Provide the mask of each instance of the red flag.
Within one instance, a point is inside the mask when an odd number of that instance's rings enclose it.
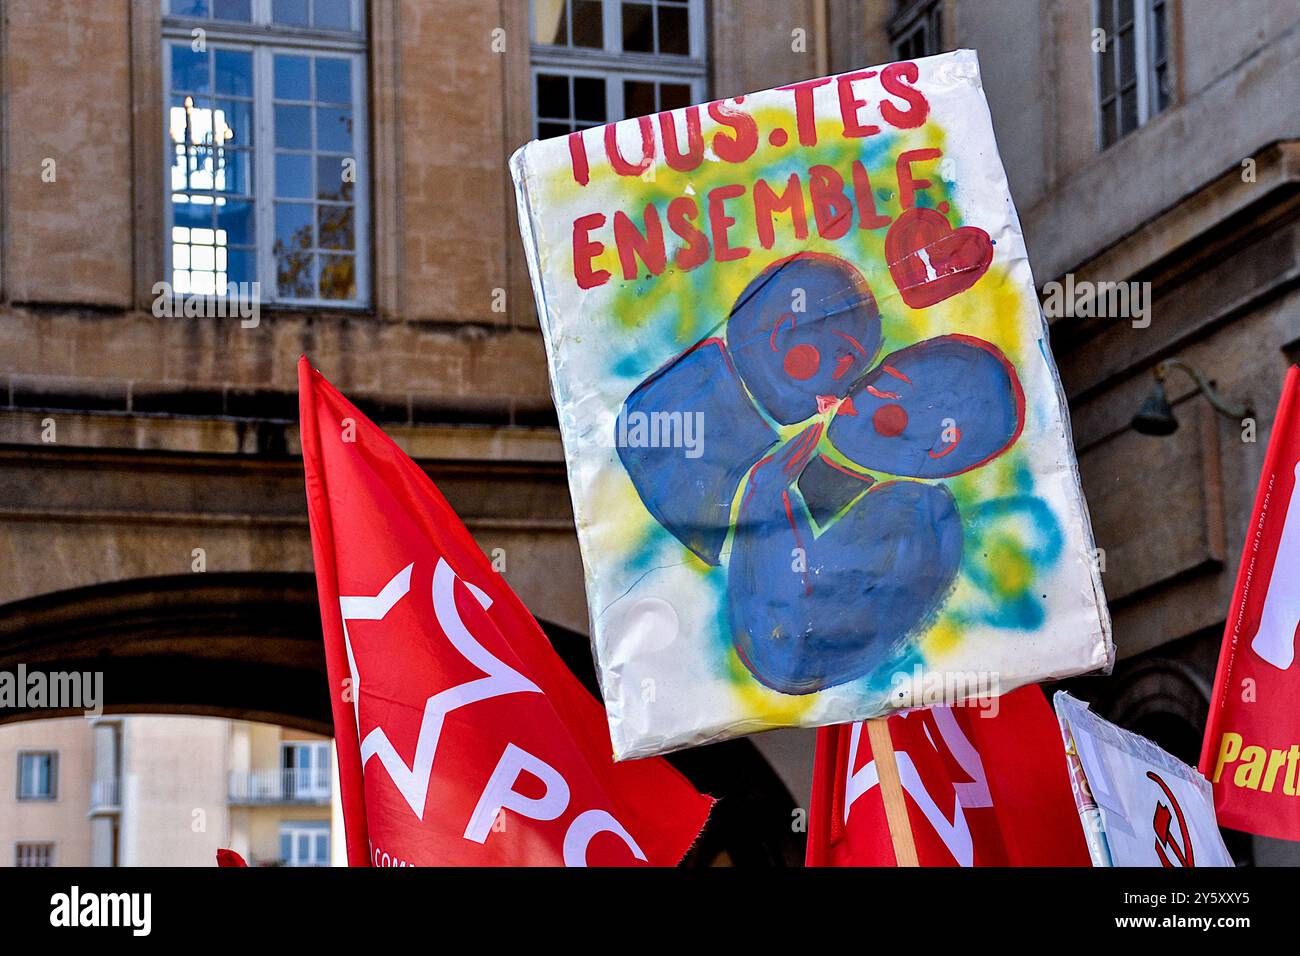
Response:
[[[240,854],[230,849],[223,848],[219,848],[216,853],[217,867],[226,868],[230,867],[239,868],[247,867],[247,864]]]
[[[1300,367],[1293,366],[1288,372],[1273,427],[1226,624],[1200,762],[1200,772],[1213,782],[1218,823],[1227,827],[1278,838],[1300,840],[1300,711],[1300,661],[1296,661],[1296,641],[1300,633],[1300,495],[1296,491],[1300,460]]]
[[[603,710],[558,658],[538,624],[492,566],[427,475],[302,358],[299,364],[301,427],[309,514],[338,752],[349,865],[574,865],[677,864],[698,836],[712,804],[661,758],[615,764]]]
[[[1057,719],[1037,686],[1028,686],[996,699],[997,711],[974,706],[938,707],[889,717],[888,724],[919,862],[923,866],[1088,866],[1090,860],[1071,790]],[[865,723],[823,727],[818,731],[807,858],[808,866],[895,866],[896,861]]]

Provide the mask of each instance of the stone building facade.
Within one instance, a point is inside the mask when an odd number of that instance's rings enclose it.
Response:
[[[214,718],[154,715],[69,717],[0,726],[0,867],[15,866],[213,866],[218,848],[232,848],[252,866],[321,866],[345,863],[332,745],[328,738],[265,724]]]
[[[302,352],[424,465],[486,549],[504,554],[506,578],[580,668],[587,624],[580,563],[538,326],[517,233],[506,159],[530,137],[701,97],[723,97],[850,68],[959,47],[977,48],[1004,162],[1039,282],[1150,282],[1149,318],[1052,316],[1052,332],[1105,571],[1120,659],[1114,677],[1076,681],[1076,691],[1187,757],[1197,741],[1232,579],[1283,373],[1300,351],[1296,80],[1300,11],[1290,0],[1224,4],[1209,0],[499,0],[7,0],[0,30],[0,662],[103,668],[111,707],[268,720],[328,734],[296,430],[295,362]],[[805,807],[812,737],[778,732],[734,750],[734,791],[778,794],[750,808],[787,832],[790,806],[770,768]],[[1253,407],[1258,441],[1242,441],[1243,423],[1217,416],[1176,372],[1169,383],[1181,429],[1162,439],[1129,428],[1157,361],[1177,355],[1194,363],[1231,399]],[[157,282],[181,291],[243,280],[261,282],[258,316],[159,314]],[[767,858],[795,859],[799,850],[774,835]]]

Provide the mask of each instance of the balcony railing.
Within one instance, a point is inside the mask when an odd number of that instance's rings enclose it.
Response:
[[[330,802],[332,783],[332,774],[329,769],[324,767],[308,769],[257,770],[231,770],[229,781],[229,799],[232,804],[253,805],[293,803],[322,805]]]
[[[120,799],[118,781],[114,779],[110,780],[96,780],[91,783],[90,796],[90,813],[97,813],[116,812],[120,810]]]

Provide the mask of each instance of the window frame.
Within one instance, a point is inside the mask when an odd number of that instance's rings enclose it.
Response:
[[[333,834],[329,821],[309,820],[281,820],[277,833],[282,847],[285,836],[289,837],[290,854],[280,860],[281,865],[287,868],[329,867],[331,860]],[[313,849],[317,838],[324,836],[325,840],[324,862],[295,863],[296,856],[297,838],[304,835],[310,835]]]
[[[17,751],[16,798],[17,802],[54,802],[58,800],[59,786],[58,773],[59,767],[58,750],[21,749]],[[44,794],[24,795],[23,791],[24,773],[24,759],[31,757],[49,757],[49,770],[48,774],[49,792]]]
[[[49,840],[31,840],[25,839],[14,842],[14,851],[13,864],[15,868],[51,868],[56,866],[57,841]],[[45,862],[38,864],[20,862],[24,850],[42,850],[46,853]]]
[[[893,0],[887,28],[891,53],[895,60],[912,60],[939,54],[944,50],[944,0]],[[933,50],[917,56],[904,56],[900,50],[901,45],[915,36],[918,32],[923,32],[928,40],[933,41]]]
[[[600,49],[540,43],[536,35],[536,0],[529,0],[528,13],[530,48],[529,90],[531,136],[537,138],[540,122],[537,91],[539,74],[597,78],[605,82],[606,119],[601,123],[592,123],[578,128],[592,128],[628,119],[623,81],[682,83],[690,87],[690,103],[701,103],[708,97],[708,43],[704,0],[686,0],[690,55],[622,51],[622,0],[602,0],[603,45]]]
[[[602,22],[603,46],[598,48],[542,43],[536,37],[536,0],[528,0],[530,56],[534,63],[544,59],[555,59],[571,65],[582,60],[590,61],[596,68],[619,70],[636,65],[659,72],[675,67],[687,73],[706,69],[708,45],[705,34],[706,20],[703,0],[686,0],[690,52],[686,55],[622,50],[622,0],[602,0]],[[655,0],[639,0],[651,6]],[[571,7],[572,0],[564,0]]]
[[[293,781],[292,793],[295,798],[304,799],[331,798],[333,788],[333,767],[332,748],[329,741],[299,740],[282,740],[280,747],[281,774]],[[287,759],[289,752],[310,751],[312,764],[309,768],[304,768],[298,762],[296,755],[291,767]],[[307,770],[306,786],[301,783],[301,772]]]
[[[167,12],[170,0],[161,0],[161,74],[163,174],[163,271],[170,288],[173,270],[172,255],[174,219],[170,175],[175,161],[168,133],[173,79],[169,48],[173,43],[191,44],[194,29],[204,29],[207,49],[233,49],[252,53],[252,116],[254,140],[252,163],[255,253],[261,305],[285,309],[372,311],[374,242],[371,232],[371,159],[369,83],[370,43],[365,0],[351,0],[356,31],[344,31],[270,23],[272,0],[251,0],[253,18],[248,22],[173,15]],[[355,296],[353,300],[327,299],[319,297],[319,265],[314,265],[315,296],[308,298],[283,297],[279,292],[274,250],[275,230],[274,57],[278,54],[325,56],[348,59],[351,64],[353,157],[359,166],[352,190]],[[322,204],[316,195],[307,200],[286,200],[311,204],[314,216]],[[313,247],[313,263],[332,251]],[[197,296],[221,302],[227,299],[223,295]],[[318,152],[312,149],[313,168]]]
[[[536,139],[539,126],[543,120],[537,112],[537,85],[539,75],[598,78],[605,82],[605,102],[606,118],[603,122],[573,121],[572,125],[579,129],[597,128],[629,118],[626,110],[624,81],[633,81],[664,83],[677,83],[690,86],[690,102],[695,105],[707,99],[707,78],[672,75],[635,70],[604,71],[586,67],[557,67],[535,64],[530,69],[532,124],[532,134]],[[560,118],[546,117],[545,122],[561,122]]]
[[[1097,151],[1102,152],[1116,145],[1175,104],[1175,65],[1172,53],[1172,6],[1169,0],[1133,0],[1134,79],[1137,104],[1136,124],[1124,131],[1122,118],[1119,49],[1111,47],[1119,33],[1115,7],[1120,0],[1092,0],[1093,28],[1101,28],[1103,4],[1110,6],[1112,29],[1106,36],[1106,52],[1093,54],[1093,97]],[[1155,59],[1154,9],[1157,5],[1164,8],[1165,56],[1163,61],[1169,93],[1165,106],[1156,105],[1159,62]],[[1114,103],[1116,119],[1116,137],[1107,143],[1104,110],[1109,103]],[[1102,97],[1103,71],[1108,68],[1114,72],[1114,88],[1108,97]]]

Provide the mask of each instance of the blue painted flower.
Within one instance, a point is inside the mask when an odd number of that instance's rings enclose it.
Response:
[[[817,253],[783,259],[756,276],[738,298],[725,324],[725,337],[709,336],[650,376],[629,395],[620,414],[615,445],[639,495],[654,518],[704,561],[719,566],[728,536],[733,541],[727,567],[728,614],[737,653],[758,680],[787,694],[809,693],[858,678],[886,659],[940,607],[956,575],[962,556],[961,518],[946,486],[905,479],[942,479],[979,467],[1011,447],[1024,425],[1024,399],[1014,368],[993,345],[966,335],[947,335],[923,341],[876,360],[882,337],[879,311],[863,276],[845,261]],[[780,444],[774,424],[807,423],[794,438]],[[696,422],[699,440],[686,450],[679,441]],[[864,471],[897,477],[878,481]]]

